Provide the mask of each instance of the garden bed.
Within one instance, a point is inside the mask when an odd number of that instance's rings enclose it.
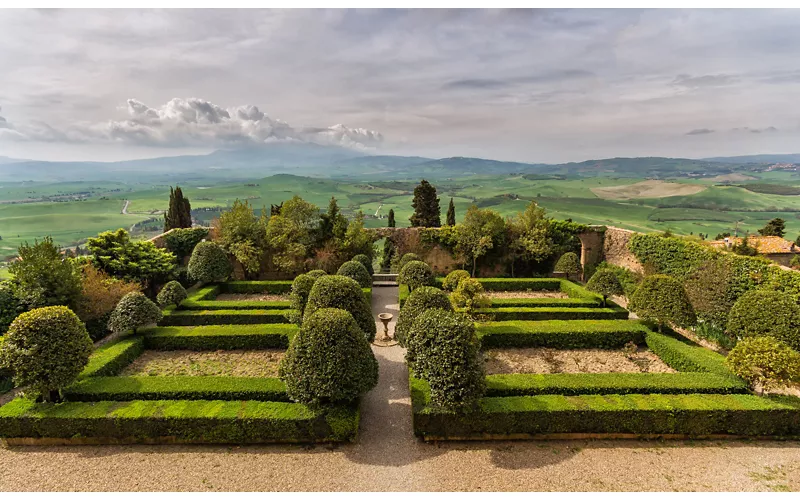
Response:
[[[532,348],[511,348],[491,349],[486,352],[486,373],[490,375],[498,374],[529,373],[549,374],[554,373],[674,373],[675,370],[671,368],[652,352],[640,347],[635,352],[627,353],[621,350],[601,349],[574,349]]]
[[[242,377],[278,377],[278,366],[284,354],[283,350],[271,349],[273,350],[241,350],[219,351],[146,351],[120,372],[121,376],[219,376]]]
[[[226,294],[228,293],[218,295],[215,300],[220,301],[238,301],[261,302],[285,302],[290,299],[285,295],[265,294]]]

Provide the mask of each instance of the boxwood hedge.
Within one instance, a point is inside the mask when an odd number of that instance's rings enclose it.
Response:
[[[484,348],[501,347],[550,347],[566,349],[581,348],[619,348],[629,342],[643,344],[649,329],[639,322],[626,320],[551,320],[547,321],[511,321],[476,323],[476,331]]]
[[[525,320],[529,321],[544,320],[568,320],[591,319],[627,319],[629,315],[628,311],[620,307],[609,308],[563,307],[500,307],[475,310],[476,315],[486,315],[497,321],[504,321]]]
[[[162,320],[158,323],[162,326],[189,326],[212,325],[223,325],[230,324],[234,325],[253,324],[288,323],[287,310],[172,310],[164,311]]]
[[[81,380],[64,390],[64,396],[70,401],[122,401],[145,400],[213,400],[236,401],[248,400],[289,402],[285,384],[278,378],[195,376],[163,376],[115,377],[92,377]]]
[[[108,343],[98,348],[90,355],[88,363],[79,376],[79,379],[89,377],[116,375],[118,373],[135,359],[141,355],[145,349],[143,338],[140,336],[135,336]]]
[[[192,327],[158,327],[140,331],[143,336],[146,349],[165,350],[219,350],[252,349],[287,348],[291,339],[299,329],[295,324],[267,324],[265,325],[215,325]]]

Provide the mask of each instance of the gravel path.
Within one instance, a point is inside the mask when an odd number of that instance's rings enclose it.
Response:
[[[219,491],[396,491],[405,490],[442,491],[561,491],[648,490],[652,491],[737,490],[751,491],[800,490],[800,443],[720,441],[684,442],[634,441],[582,441],[481,442],[428,444],[414,439],[403,349],[396,347],[373,347],[380,364],[380,384],[365,397],[362,406],[362,423],[359,443],[334,447],[272,446],[147,446],[18,447],[0,450],[0,490]],[[373,310],[382,313],[387,303],[396,303],[396,289],[374,289]]]

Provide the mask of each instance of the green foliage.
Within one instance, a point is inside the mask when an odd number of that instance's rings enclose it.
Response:
[[[599,264],[595,269],[595,274],[602,271],[613,272],[622,286],[626,297],[631,297],[642,280],[643,276],[626,268],[608,263],[604,261]]]
[[[478,280],[471,278],[467,278],[460,281],[456,289],[451,295],[451,299],[458,308],[462,308],[466,314],[472,316],[477,310],[491,307],[492,303],[490,298],[486,294],[482,285]]]
[[[188,271],[191,277],[196,280],[202,282],[220,282],[228,279],[232,271],[232,267],[228,256],[223,248],[214,242],[206,241],[198,243],[193,252],[188,265]]]
[[[128,376],[124,377],[93,377],[82,380],[64,390],[65,397],[70,401],[120,401],[143,400],[203,400],[226,401],[278,401],[289,402],[285,384],[278,378],[268,378],[216,376]]]
[[[352,260],[341,265],[338,270],[336,275],[346,276],[356,281],[361,288],[370,288],[372,285],[372,278],[367,268],[362,263]]]
[[[142,292],[130,292],[121,299],[112,313],[107,327],[112,331],[117,332],[122,332],[132,329],[134,333],[141,327],[156,323],[161,320],[162,314],[158,306],[149,299]]]
[[[727,327],[728,332],[738,338],[770,336],[784,342],[795,349],[800,350],[800,306],[788,295],[782,292],[766,290],[753,290],[742,295],[735,303],[730,311]]]
[[[219,218],[214,220],[211,224],[216,228],[215,241],[239,261],[248,275],[256,274],[260,268],[261,258],[267,248],[267,218],[263,208],[260,216],[256,216],[249,202],[236,199],[230,210],[222,213]]]
[[[13,370],[15,382],[19,385],[31,385],[33,389],[41,393],[46,402],[54,398],[52,392],[57,391],[74,381],[87,364],[93,346],[85,327],[76,314],[64,306],[51,306],[37,309],[20,314],[11,324],[0,348],[0,365]]]
[[[16,298],[28,309],[47,306],[62,305],[74,308],[80,295],[81,287],[79,270],[72,260],[62,255],[58,247],[49,236],[31,246],[26,242],[19,247],[19,258],[9,265],[9,270],[13,274],[16,285]]]
[[[26,309],[17,296],[17,287],[16,283],[10,280],[0,282],[0,336],[4,335],[13,320]]]
[[[355,261],[360,263],[366,268],[370,275],[374,275],[374,271],[372,263],[372,259],[366,255],[362,254],[357,254],[350,260]]]
[[[472,261],[472,276],[476,276],[477,266],[477,260],[494,247],[502,248],[505,238],[505,223],[502,217],[496,212],[490,209],[481,209],[473,204],[468,210],[462,223],[455,227],[457,243],[456,251]]]
[[[692,305],[699,319],[706,322],[724,329],[727,322],[728,315],[736,299],[731,289],[734,270],[729,259],[718,259],[705,261],[689,275],[685,282],[685,289]]]
[[[272,215],[269,220],[266,231],[267,242],[270,249],[273,264],[281,271],[292,274],[302,271],[305,265],[305,260],[314,244],[319,225],[319,208],[296,195],[284,203],[279,215]]]
[[[674,333],[667,334],[650,331],[645,334],[646,345],[663,361],[674,370],[685,372],[704,372],[733,377],[732,373],[725,367],[725,357],[721,354],[687,341],[682,337]]]
[[[374,338],[376,333],[376,324],[371,312],[371,306],[366,299],[358,283],[347,276],[320,276],[311,289],[304,314],[303,323],[319,309],[330,308],[342,309],[350,313],[364,333],[365,337],[371,342]]]
[[[507,218],[506,223],[508,251],[512,264],[512,278],[514,274],[514,264],[518,258],[528,261],[541,262],[553,255],[554,244],[550,229],[551,221],[546,215],[545,209],[539,206],[532,200],[524,212],[518,212],[516,216]]]
[[[495,321],[512,321],[517,320],[528,321],[547,320],[612,319],[627,319],[629,315],[628,311],[620,307],[613,307],[601,308],[596,307],[500,307],[478,310],[477,313],[491,316]]]
[[[199,228],[176,228],[164,236],[165,240],[166,248],[176,256],[179,262],[182,262],[185,257],[190,256],[195,246],[200,242],[209,237],[209,229],[201,227]]]
[[[170,281],[161,289],[157,296],[157,302],[162,308],[171,305],[179,306],[188,296],[187,292],[179,282],[175,281]]]
[[[414,211],[413,215],[409,218],[412,227],[441,227],[439,198],[437,196],[436,188],[427,181],[423,179],[418,186],[415,187],[412,205]]]
[[[398,261],[396,264],[395,269],[398,273],[407,263],[414,261],[421,261],[417,254],[409,252],[404,254],[400,256]]]
[[[568,276],[579,276],[582,270],[580,259],[576,253],[572,252],[567,252],[560,257],[554,268],[554,272],[564,273]]]
[[[289,341],[299,330],[296,325],[288,324],[261,324],[257,325],[214,325],[190,327],[180,327],[176,326],[148,328],[140,331],[144,339],[146,348],[160,350],[193,350],[197,351],[218,350],[261,349],[284,349],[288,347]]]
[[[796,255],[791,258],[789,266],[793,269],[796,270],[800,269],[800,255]],[[800,237],[797,238],[800,239]]]
[[[696,322],[696,315],[681,282],[669,276],[663,275],[650,275],[644,279],[630,300],[629,306],[640,318],[655,321],[660,328],[671,323],[684,327],[693,326]]]
[[[480,323],[475,328],[484,348],[509,347],[547,347],[565,349],[590,348],[599,348],[608,349],[619,348],[630,342],[642,344],[649,329],[639,322],[624,320],[544,320],[540,321],[507,321]]]
[[[392,263],[396,256],[396,247],[394,243],[391,239],[386,238],[384,242],[383,253],[380,266],[382,271],[390,270]]]
[[[349,222],[342,241],[335,240],[338,254],[344,260],[350,260],[356,255],[362,254],[371,259],[374,254],[374,240],[372,235],[364,228],[364,214],[359,210],[353,220]]]
[[[88,363],[80,374],[79,378],[117,375],[127,366],[144,352],[145,346],[142,337],[133,337],[125,338],[107,343],[96,349],[91,355]]]
[[[430,309],[440,309],[448,311],[452,311],[453,307],[447,295],[443,291],[433,287],[427,286],[422,286],[414,290],[405,301],[400,310],[395,327],[394,337],[401,346],[405,346],[407,335],[414,321],[423,312]]]
[[[87,264],[81,268],[81,295],[74,311],[85,324],[91,338],[95,340],[105,337],[109,331],[107,327],[110,316],[119,301],[128,293],[134,291],[141,291],[141,286],[135,282],[129,282],[113,278],[91,265]]]
[[[624,295],[624,290],[616,274],[611,271],[606,270],[602,270],[595,273],[588,281],[586,287],[587,290],[602,294],[605,302],[608,296],[619,296]]]
[[[396,227],[395,214],[393,209],[390,209],[388,215],[387,227]]]
[[[174,190],[170,186],[170,196],[168,209],[165,214],[164,231],[165,232],[178,228],[192,228],[191,207],[189,200],[184,197],[180,187],[176,186]]]
[[[293,339],[279,367],[279,375],[286,384],[287,391],[292,400],[316,406],[349,403],[353,402],[376,385],[378,380],[378,363],[361,329],[350,313],[342,309],[322,308],[306,317],[299,332]]]
[[[451,197],[446,215],[446,226],[455,226],[456,222],[456,218],[454,202],[452,197]]]
[[[127,231],[123,229],[100,233],[97,237],[87,239],[87,247],[92,255],[92,264],[99,269],[116,278],[150,284],[164,282],[174,271],[176,264],[175,256],[167,250],[158,248],[151,241],[132,241]]]
[[[230,281],[219,284],[222,293],[239,294],[254,294],[261,293],[279,295],[286,294],[291,292],[292,281],[284,280],[282,281]],[[313,275],[324,274],[324,271],[318,270],[308,272]]]
[[[412,290],[421,286],[431,286],[434,282],[433,271],[427,263],[415,260],[410,262],[401,268],[397,278],[399,284],[407,285]]]
[[[772,337],[767,336],[744,338],[730,352],[726,360],[726,365],[737,375],[754,385],[766,389],[783,386],[791,382],[800,381],[800,354],[784,343]]]
[[[480,342],[476,336],[473,322],[465,316],[449,311],[438,309],[429,309],[421,314],[414,322],[409,332],[407,342],[408,346],[407,359],[410,367],[417,376],[426,380],[430,387],[430,405],[444,410],[464,412],[474,410],[485,390],[485,377],[480,350]]]
[[[320,245],[332,240],[344,238],[348,225],[348,221],[340,212],[337,201],[335,197],[331,197],[327,213],[320,215]]]
[[[308,273],[302,274],[296,277],[292,283],[292,287],[290,296],[293,310],[298,311],[294,321],[298,325],[302,323],[302,319],[308,299],[309,295],[314,284],[319,277],[327,274],[323,271],[317,272],[312,271]]]
[[[777,236],[783,238],[786,232],[785,229],[785,220],[778,218],[774,218],[766,224],[764,228],[758,230],[759,234],[763,236]]]
[[[657,235],[635,233],[628,242],[628,248],[644,267],[652,269],[654,273],[668,275],[680,279],[684,279],[701,264],[713,256],[711,249],[700,244],[676,238],[667,238]]]
[[[731,247],[731,251],[735,254],[743,256],[749,256],[753,257],[758,255],[758,250],[756,247],[749,245],[749,238],[747,235]]]
[[[285,323],[289,321],[286,310],[174,310],[165,312],[160,324],[169,326],[227,325],[264,324],[279,323]]]
[[[462,280],[471,278],[470,273],[465,270],[454,270],[447,275],[444,280],[442,284],[442,288],[447,291],[455,291],[459,284]]]

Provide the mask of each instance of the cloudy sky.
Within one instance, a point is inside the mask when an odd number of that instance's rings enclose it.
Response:
[[[800,10],[534,10],[530,11],[450,10],[273,10],[243,11],[171,10],[0,10],[0,155],[38,159],[101,160],[173,155],[272,141],[299,141],[337,145],[380,154],[464,155],[533,162],[563,162],[615,156],[704,156],[800,152]]]

